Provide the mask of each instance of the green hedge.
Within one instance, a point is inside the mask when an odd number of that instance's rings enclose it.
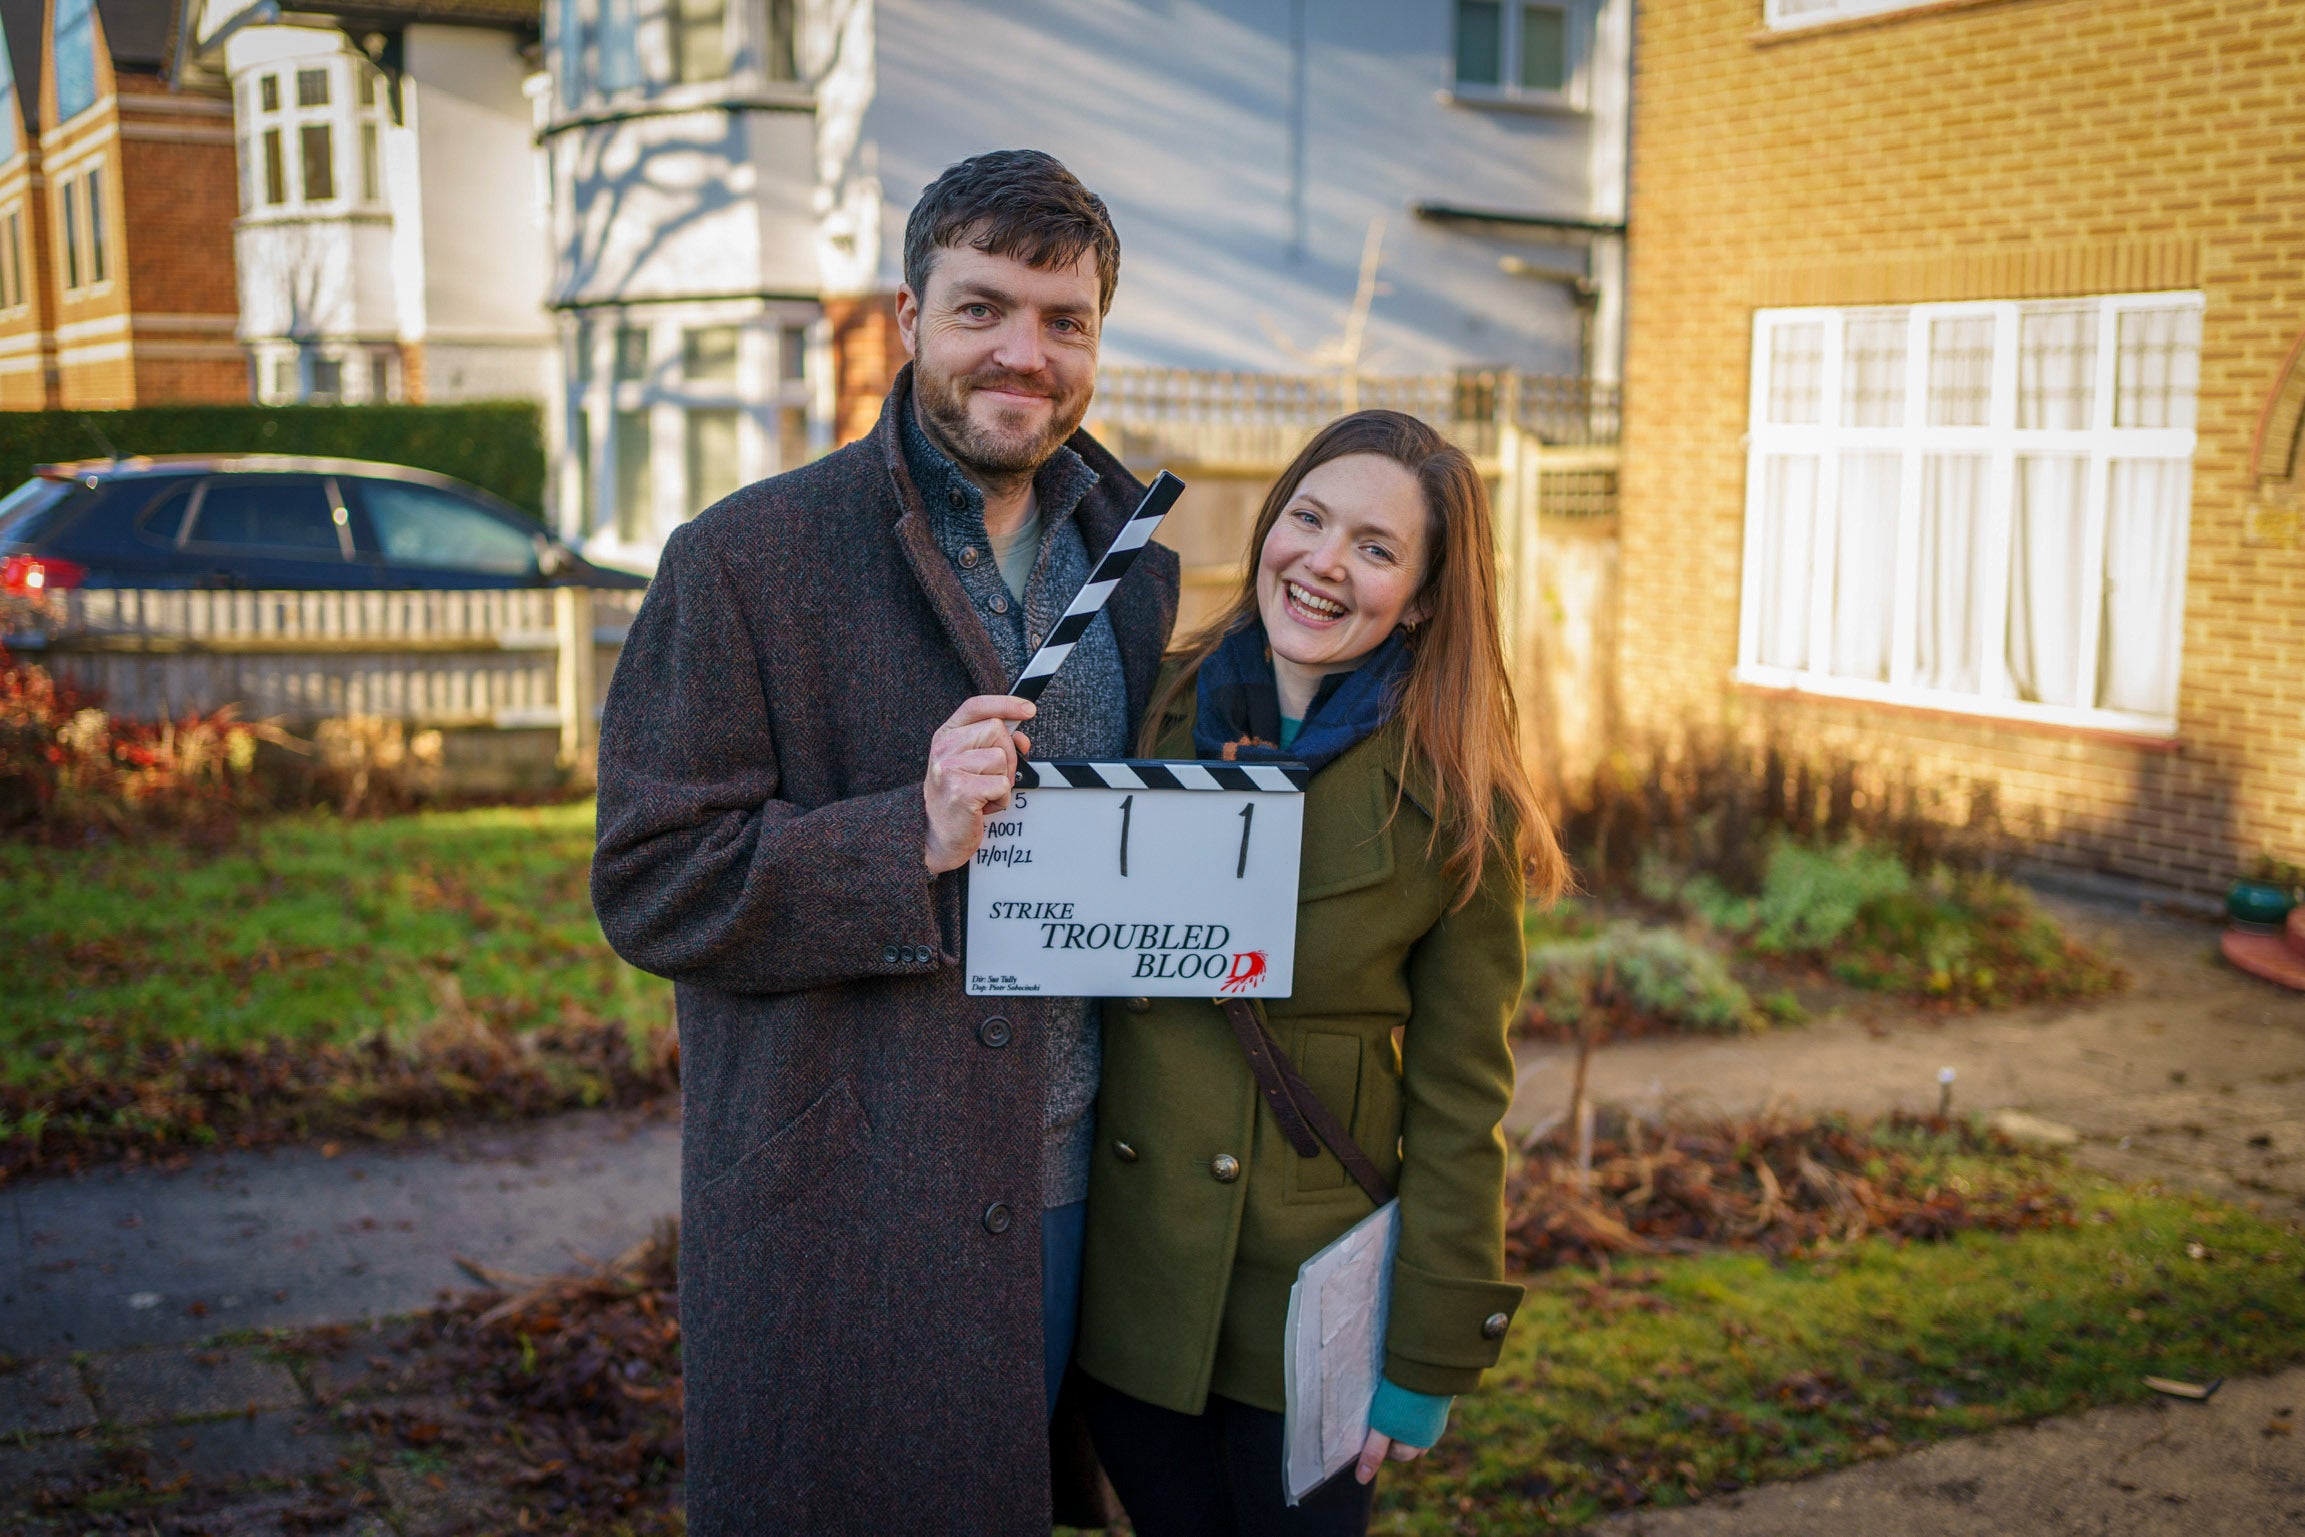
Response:
[[[276,453],[353,458],[430,469],[484,488],[536,516],[543,514],[546,468],[540,406],[508,401],[451,405],[239,406],[163,406],[103,411],[0,412],[0,493],[24,480],[38,464],[106,457],[106,441],[122,455],[178,453]]]

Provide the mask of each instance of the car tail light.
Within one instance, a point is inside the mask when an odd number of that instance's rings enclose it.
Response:
[[[46,592],[70,590],[81,585],[89,575],[87,569],[79,564],[49,556],[15,555],[0,561],[0,591],[23,596],[36,596]]]

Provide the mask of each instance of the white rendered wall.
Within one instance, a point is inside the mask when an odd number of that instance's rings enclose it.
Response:
[[[691,110],[586,123],[553,134],[557,263],[551,290],[557,303],[578,305],[705,296],[770,294],[809,297],[817,292],[812,116],[806,111],[735,111],[702,106]]]
[[[1454,74],[1449,0],[1012,0],[998,5],[929,0],[877,0],[869,38],[877,75],[844,159],[881,192],[876,288],[899,282],[904,217],[923,186],[953,160],[991,148],[1030,146],[1052,151],[1109,204],[1124,247],[1120,293],[1106,329],[1105,358],[1120,363],[1306,371],[1308,356],[1342,335],[1371,219],[1386,220],[1381,280],[1360,362],[1365,371],[1406,373],[1494,363],[1555,374],[1580,371],[1581,316],[1564,286],[1501,270],[1503,257],[1574,275],[1587,270],[1580,244],[1412,219],[1408,207],[1419,201],[1585,220],[1621,206],[1594,188],[1595,169],[1622,169],[1623,88],[1604,88],[1592,73],[1626,68],[1619,0],[1583,11],[1586,111],[1464,106],[1443,99]],[[1596,154],[1595,133],[1619,146]],[[827,134],[847,130],[828,112]]]
[[[408,339],[425,343],[425,398],[435,401],[513,395],[539,399],[546,391],[554,331],[545,303],[550,283],[551,251],[538,189],[531,106],[522,88],[527,69],[509,32],[414,24],[404,34],[404,115],[414,141],[419,207],[414,221],[422,272],[422,314],[413,317]]]

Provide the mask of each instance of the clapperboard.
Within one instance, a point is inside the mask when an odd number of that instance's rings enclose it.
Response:
[[[1286,997],[1292,988],[1304,789],[1310,774],[1302,765],[1176,760],[1026,762],[1021,766],[1009,809],[989,820],[968,877],[967,992],[973,995]],[[1042,647],[1028,663],[1013,693],[1037,698],[1184,487],[1164,471]]]

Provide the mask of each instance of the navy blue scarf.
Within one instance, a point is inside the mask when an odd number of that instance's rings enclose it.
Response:
[[[1315,773],[1382,727],[1397,707],[1399,689],[1412,663],[1405,635],[1396,631],[1351,672],[1328,674],[1320,683],[1292,746],[1280,748],[1281,718],[1276,682],[1262,622],[1253,620],[1228,635],[1198,669],[1194,747],[1197,757],[1227,761],[1302,761]]]

